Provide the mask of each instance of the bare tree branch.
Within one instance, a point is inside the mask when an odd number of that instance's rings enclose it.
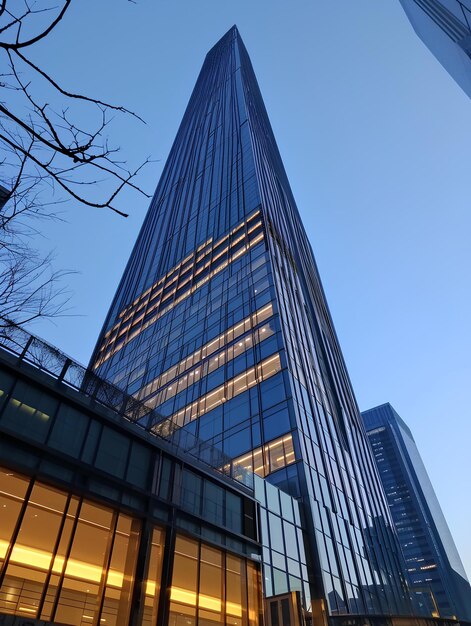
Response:
[[[34,60],[34,46],[40,42],[53,41],[53,32],[69,13],[73,0],[43,0],[37,4],[28,0],[0,0],[0,61],[4,57],[3,69],[0,75],[0,257],[0,329],[9,324],[25,324],[42,317],[54,317],[64,312],[68,297],[61,285],[69,272],[53,270],[53,255],[39,253],[32,244],[42,229],[34,224],[41,219],[58,219],[56,211],[59,204],[68,199],[79,205],[96,209],[108,209],[124,217],[128,214],[118,206],[120,192],[126,187],[148,197],[136,182],[139,172],[149,161],[148,157],[139,166],[128,167],[120,155],[120,148],[109,144],[108,137],[109,126],[115,114],[127,115],[143,122],[139,115],[120,105],[64,88],[57,79],[52,77],[47,67]]]

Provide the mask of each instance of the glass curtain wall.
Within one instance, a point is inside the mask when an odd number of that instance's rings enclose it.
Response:
[[[305,521],[311,567],[312,596],[331,614],[409,614],[410,607],[399,561],[399,548],[321,285],[315,261],[294,200],[247,51],[235,26],[208,53],[142,228],[97,343],[91,364],[97,373],[153,405],[161,418],[221,449],[226,455],[302,500],[307,512]]]
[[[155,526],[151,529],[142,581],[136,581],[137,562],[142,531],[141,521],[111,508],[65,492],[0,467],[0,612],[19,616],[75,626],[127,626],[131,618],[133,591],[136,582],[142,582],[142,614],[137,622],[145,626],[157,626],[161,587],[169,589],[168,623],[172,626],[258,626],[261,622],[261,589],[259,568],[248,560],[177,533],[173,555],[173,565],[168,582],[162,579],[162,566],[164,557],[165,529]]]
[[[1,513],[0,536],[0,612],[68,624],[90,625],[100,622],[109,626],[124,624],[128,621],[141,523],[129,516],[17,475],[6,470],[0,470],[0,509]]]
[[[261,608],[260,603],[260,580],[259,573],[253,564],[245,560],[186,537],[177,536],[176,542],[172,582],[170,594],[170,626],[214,626],[218,625],[237,626],[256,626],[259,622]]]

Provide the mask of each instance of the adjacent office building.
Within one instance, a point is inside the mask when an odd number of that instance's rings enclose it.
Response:
[[[457,550],[410,429],[399,416],[390,404],[385,404],[361,413],[398,534],[412,591],[417,590],[418,594],[431,592],[434,614],[443,617],[453,617],[471,622],[471,589]]]
[[[263,557],[267,573],[263,587],[267,596],[298,592],[305,609],[320,623],[369,618],[372,624],[386,616],[409,615],[412,610],[400,562],[400,549],[324,295],[311,247],[300,219],[249,58],[235,26],[208,53],[146,217],[100,335],[90,365],[95,372],[156,410],[149,430],[176,442],[189,435],[209,442],[230,459],[234,467],[252,471],[301,501],[307,568],[299,568],[294,552],[285,561],[284,552],[298,549],[294,539],[275,518],[267,516],[265,529],[276,546]]]
[[[471,97],[471,0],[400,0],[403,7],[413,27],[417,34],[438,60],[466,93]]]

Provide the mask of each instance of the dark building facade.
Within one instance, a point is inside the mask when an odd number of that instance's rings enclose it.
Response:
[[[438,60],[465,92],[471,97],[471,0],[400,0],[405,12],[417,34]]]
[[[331,319],[312,252],[289,185],[247,51],[235,26],[208,53],[148,212],[96,346],[90,365],[95,372],[156,409],[154,432],[180,438],[188,434],[210,442],[238,465],[265,478],[302,502],[308,582],[293,563],[291,572],[283,560],[270,560],[271,581],[266,582],[267,594],[300,592],[304,607],[321,619],[342,620],[344,616],[409,615],[409,596],[401,571],[397,539]],[[288,540],[280,534],[280,547]]]
[[[385,404],[361,413],[362,415],[399,538],[412,590],[419,589],[432,592],[435,605],[434,612],[442,617],[453,617],[471,622],[471,589],[457,550],[413,437],[411,431],[390,404]]]
[[[5,626],[30,626],[51,623],[75,626],[262,626],[261,564],[262,549],[258,528],[258,506],[252,490],[226,476],[224,459],[214,451],[212,459],[219,472],[207,463],[196,460],[191,450],[177,447],[131,422],[141,420],[147,410],[113,387],[95,378],[54,348],[18,329],[10,340],[1,337],[0,360],[0,625]],[[271,493],[271,508],[276,505],[277,493]],[[296,523],[292,503],[291,513],[293,529]],[[283,500],[287,511],[291,502]],[[85,379],[89,394],[83,391]],[[280,511],[273,516],[280,522]]]

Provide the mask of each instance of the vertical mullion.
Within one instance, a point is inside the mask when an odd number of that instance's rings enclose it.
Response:
[[[23,521],[24,515],[28,505],[32,490],[35,484],[34,479],[30,479],[30,482],[25,494],[21,508],[16,525],[11,538],[9,546],[5,554],[3,565],[0,571],[0,590],[3,585],[4,578],[12,551],[15,544]]]
[[[54,622],[60,597],[62,590],[65,573],[67,565],[70,555],[74,541],[76,531],[80,517],[80,514],[84,499],[80,498],[78,503],[77,510],[75,514],[75,517],[71,531],[69,543],[64,556],[64,568],[60,576],[56,594],[56,597],[54,601],[49,620],[50,622]]]
[[[51,564],[47,573],[46,578],[41,596],[38,607],[38,619],[41,614],[43,608],[49,585],[52,574],[52,570],[62,536],[66,519],[67,519],[67,514],[72,497],[70,493],[67,496],[66,506],[62,515],[62,518],[52,553]]]
[[[103,574],[101,579],[97,596],[97,607],[94,619],[92,623],[93,626],[99,626],[104,602],[106,587],[106,583],[108,575],[112,557],[117,526],[119,515],[118,511],[113,511],[113,515],[110,530],[111,536],[108,537],[107,547],[105,553],[106,557],[105,560],[106,562],[103,566]]]

